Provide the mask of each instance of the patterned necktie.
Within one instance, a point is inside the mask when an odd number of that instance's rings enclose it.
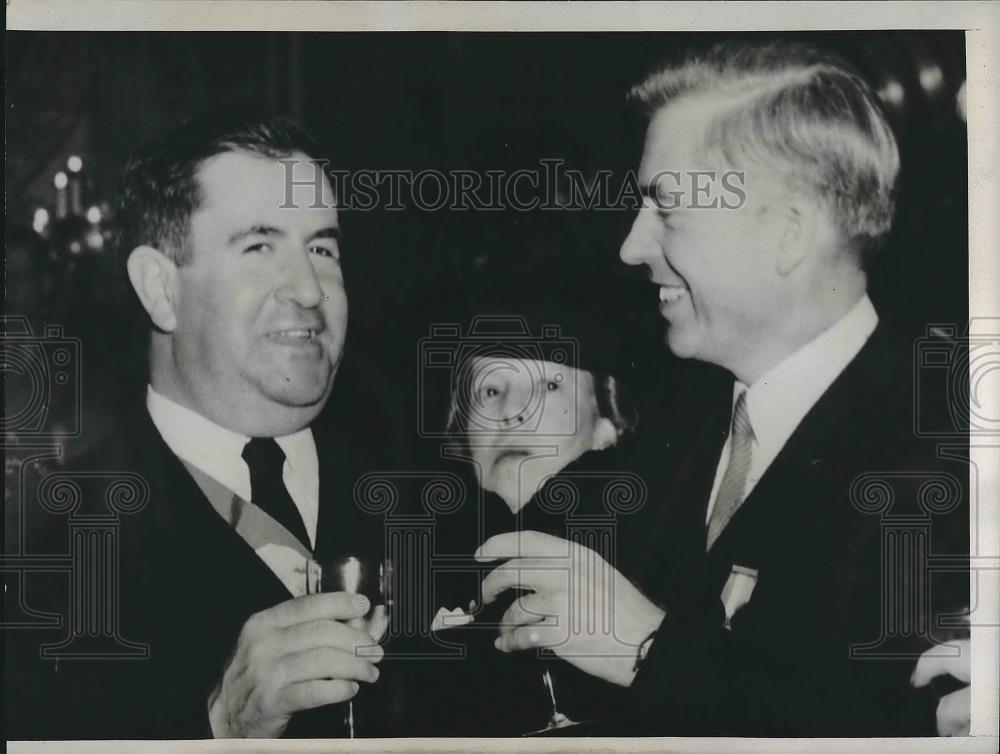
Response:
[[[251,487],[251,502],[266,512],[306,546],[311,551],[310,540],[300,512],[288,492],[283,480],[284,453],[273,438],[252,438],[245,446],[242,456],[250,471]]]
[[[710,549],[729,521],[742,503],[751,462],[752,446],[754,435],[749,419],[746,404],[747,391],[745,389],[738,397],[734,409],[730,437],[731,441],[729,461],[717,494],[714,508],[708,526],[706,550]]]

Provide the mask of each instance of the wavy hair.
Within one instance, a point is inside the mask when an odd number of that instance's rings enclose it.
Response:
[[[782,177],[790,190],[805,190],[831,207],[846,242],[863,251],[878,246],[890,230],[895,202],[895,187],[900,165],[896,141],[876,94],[858,72],[842,59],[804,44],[754,44],[726,42],[656,71],[630,90],[629,99],[641,105],[651,116],[678,98],[712,94],[725,96],[727,103],[713,111],[701,139],[701,154],[738,169],[751,164]]]

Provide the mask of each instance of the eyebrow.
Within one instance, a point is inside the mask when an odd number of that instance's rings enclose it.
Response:
[[[279,236],[283,237],[287,235],[285,231],[277,227],[265,225],[255,225],[232,234],[228,240],[229,245],[235,244],[248,237],[253,236],[264,236],[268,237]],[[333,226],[328,226],[320,229],[311,234],[308,240],[312,240],[320,238],[328,238],[339,240],[340,236],[340,231],[339,227]]]
[[[662,201],[657,192],[655,184],[648,184],[639,187],[643,197],[647,198],[652,201],[655,206],[656,211],[663,215],[679,215],[684,214],[684,209],[679,203],[675,205]]]
[[[284,231],[272,226],[262,225],[255,225],[237,232],[230,236],[228,243],[234,244],[250,236],[282,236],[286,235]]]
[[[662,200],[658,194],[656,184],[647,184],[639,187],[644,198],[647,198],[653,202],[659,212],[670,212],[674,210],[674,207],[663,206]]]
[[[341,235],[340,228],[336,226],[327,226],[316,231],[310,235],[309,240],[324,238],[339,240]]]

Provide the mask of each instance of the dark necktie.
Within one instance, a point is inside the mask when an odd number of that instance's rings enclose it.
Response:
[[[728,464],[718,491],[715,505],[709,522],[707,536],[707,549],[710,549],[729,521],[743,502],[745,489],[751,463],[752,447],[754,436],[746,405],[746,391],[744,390],[737,399],[732,418],[730,455]]]
[[[284,453],[273,438],[252,438],[245,446],[242,457],[249,467],[251,486],[251,501],[282,525],[311,551],[310,540],[300,512],[289,494],[283,480]]]

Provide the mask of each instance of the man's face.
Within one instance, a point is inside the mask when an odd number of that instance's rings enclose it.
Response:
[[[684,98],[660,110],[650,121],[638,176],[641,185],[658,190],[659,205],[648,197],[620,251],[621,259],[629,264],[648,266],[651,281],[658,286],[660,313],[668,324],[667,343],[676,356],[699,359],[729,367],[767,331],[782,308],[778,295],[773,252],[776,228],[773,206],[769,209],[760,175],[744,170],[746,200],[739,208],[726,209],[722,203],[740,204],[720,187],[718,179],[690,177],[690,171],[715,170],[720,177],[727,170],[743,171],[743,166],[709,166],[697,153],[697,139],[706,129],[706,112],[717,103],[702,99]],[[695,187],[712,183],[710,194],[696,194]],[[710,203],[718,198],[717,208],[696,208],[691,205]]]
[[[509,499],[516,497],[525,503],[548,475],[554,474],[586,452],[600,446],[597,429],[603,420],[599,416],[592,375],[588,372],[550,362],[500,357],[473,359],[467,436],[482,486]]]
[[[244,152],[228,152],[208,159],[197,173],[202,199],[190,222],[190,255],[177,271],[176,328],[173,333],[174,364],[179,385],[195,409],[220,424],[248,434],[284,434],[305,426],[320,411],[331,389],[346,334],[347,302],[340,260],[338,220],[332,190],[324,176],[320,190],[314,184],[317,167],[303,154],[294,155],[290,173],[278,161]],[[289,203],[285,193],[290,177],[296,184]]]

